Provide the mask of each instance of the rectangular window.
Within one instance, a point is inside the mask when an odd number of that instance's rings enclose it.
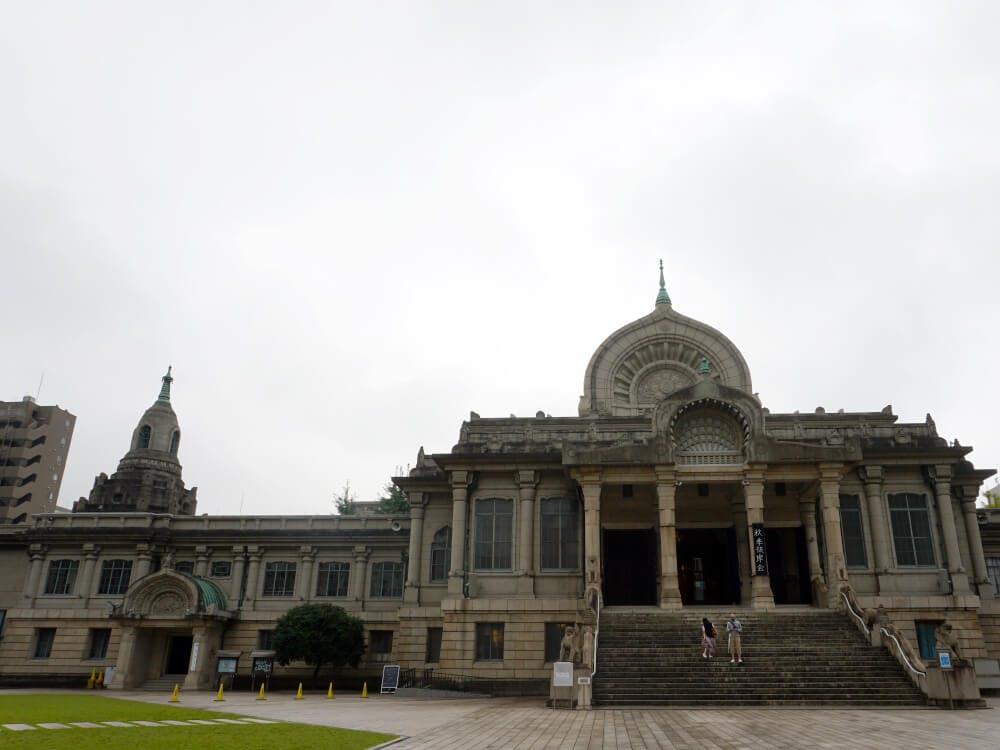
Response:
[[[257,637],[257,650],[272,650],[272,644],[273,630],[258,630]]]
[[[512,537],[513,501],[508,499],[484,499],[476,502],[475,523],[475,568],[482,571],[497,570],[512,570]]]
[[[88,653],[88,659],[95,660],[101,660],[106,658],[111,633],[111,629],[91,629],[90,633]]]
[[[399,562],[377,562],[372,567],[370,594],[371,598],[401,598],[403,590],[403,565]]]
[[[211,577],[216,578],[229,578],[231,575],[231,561],[213,561],[211,564],[210,573]]]
[[[1000,557],[987,557],[986,560],[987,574],[990,581],[993,583],[994,593],[997,597],[1000,597]]]
[[[36,631],[34,654],[34,659],[46,659],[50,657],[56,631],[56,628],[38,628]]]
[[[504,623],[476,623],[476,661],[503,661],[504,634]]]
[[[175,562],[174,566],[174,570],[179,573],[190,575],[194,575],[194,561],[183,560]]]
[[[566,628],[574,625],[570,622],[547,622],[545,625],[545,662],[554,662],[559,661],[562,640],[564,636]]]
[[[917,636],[918,646],[921,658],[927,660],[937,661],[936,629],[940,622],[932,621],[918,621],[915,623]]]
[[[864,536],[862,513],[859,495],[840,494],[840,511],[842,534],[845,556],[845,561],[847,569],[867,568],[867,560]]]
[[[369,663],[389,663],[392,656],[393,631],[387,630],[375,630],[369,632]]]
[[[931,535],[931,528],[926,496],[921,494],[910,493],[890,494],[888,499],[897,565],[904,567],[933,567],[935,563]]]
[[[294,595],[296,571],[296,566],[294,562],[279,561],[266,563],[264,579],[263,596],[290,597]]]
[[[319,564],[316,597],[347,597],[348,591],[350,564],[346,562],[324,562]]]
[[[541,514],[541,569],[553,571],[575,571],[579,569],[580,546],[579,541],[580,518],[578,501],[574,499],[548,499],[542,501]]]
[[[426,663],[436,664],[440,662],[440,657],[442,641],[443,629],[439,627],[427,628],[427,644],[425,660]]]
[[[45,595],[67,595],[72,594],[79,563],[75,560],[67,560],[54,560],[50,562],[44,591]]]
[[[122,595],[126,593],[130,580],[132,565],[132,560],[103,560],[97,595]]]

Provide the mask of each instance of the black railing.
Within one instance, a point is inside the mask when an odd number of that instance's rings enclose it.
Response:
[[[410,669],[400,670],[399,688],[414,688],[472,693],[496,696],[541,695],[547,691],[547,681],[543,679],[533,680],[506,678],[499,678],[443,672],[432,669]]]

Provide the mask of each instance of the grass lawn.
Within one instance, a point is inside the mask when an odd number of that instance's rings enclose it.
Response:
[[[204,748],[212,750],[301,750],[320,748],[343,750],[362,750],[395,738],[391,735],[292,723],[246,725],[77,728],[54,730],[41,729],[17,732],[0,727],[0,748],[6,750],[71,748],[75,750],[185,750],[189,748]],[[159,705],[109,698],[97,695],[0,695],[0,724],[19,723],[129,721],[134,720],[238,718],[235,714],[184,708],[174,705]]]

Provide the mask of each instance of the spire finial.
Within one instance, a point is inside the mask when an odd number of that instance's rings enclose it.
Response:
[[[656,300],[656,306],[663,305],[671,305],[671,300],[666,290],[663,272],[663,263],[661,258],[659,264],[660,269],[659,290]]]
[[[170,389],[173,378],[171,374],[172,366],[168,366],[168,371],[163,377],[161,390],[157,402],[170,403]]]

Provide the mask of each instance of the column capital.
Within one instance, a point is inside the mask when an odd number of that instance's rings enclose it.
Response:
[[[762,467],[752,467],[745,470],[742,482],[744,486],[752,484],[764,484],[766,473],[766,469]]]
[[[827,484],[833,482],[839,483],[845,473],[845,466],[840,463],[820,463],[818,466],[818,473],[821,484]]]
[[[515,482],[520,488],[524,488],[526,486],[535,487],[540,480],[540,472],[532,470],[517,470],[515,473]]]
[[[304,560],[308,558],[310,559],[314,557],[317,552],[316,548],[310,545],[302,545],[299,549],[299,557]]]
[[[452,471],[450,474],[450,483],[454,489],[460,487],[464,490],[471,480],[471,472],[462,470],[464,471]]]
[[[36,543],[29,546],[29,556],[31,560],[42,559],[46,556],[47,549],[46,545]]]
[[[235,555],[242,555],[244,551],[244,545],[232,545],[232,553]]]
[[[101,546],[90,543],[82,545],[82,550],[86,558],[94,560],[100,554]]]
[[[581,487],[586,486],[601,485],[603,482],[603,471],[600,469],[589,468],[585,469],[576,469],[571,472],[571,476]]]
[[[659,484],[667,483],[674,484],[677,480],[677,473],[675,467],[671,466],[666,466],[658,465],[654,467],[654,473]]]
[[[880,484],[884,478],[884,470],[882,466],[866,465],[858,467],[857,472],[860,479],[866,484]]]
[[[425,508],[429,501],[429,493],[415,490],[412,490],[407,493],[407,497],[411,511],[418,508],[422,511]]]
[[[355,561],[360,562],[367,561],[372,551],[366,546],[362,545],[358,545],[353,548],[353,554]]]
[[[950,483],[952,476],[952,466],[945,464],[936,464],[928,467],[928,472],[933,479],[939,483]]]

